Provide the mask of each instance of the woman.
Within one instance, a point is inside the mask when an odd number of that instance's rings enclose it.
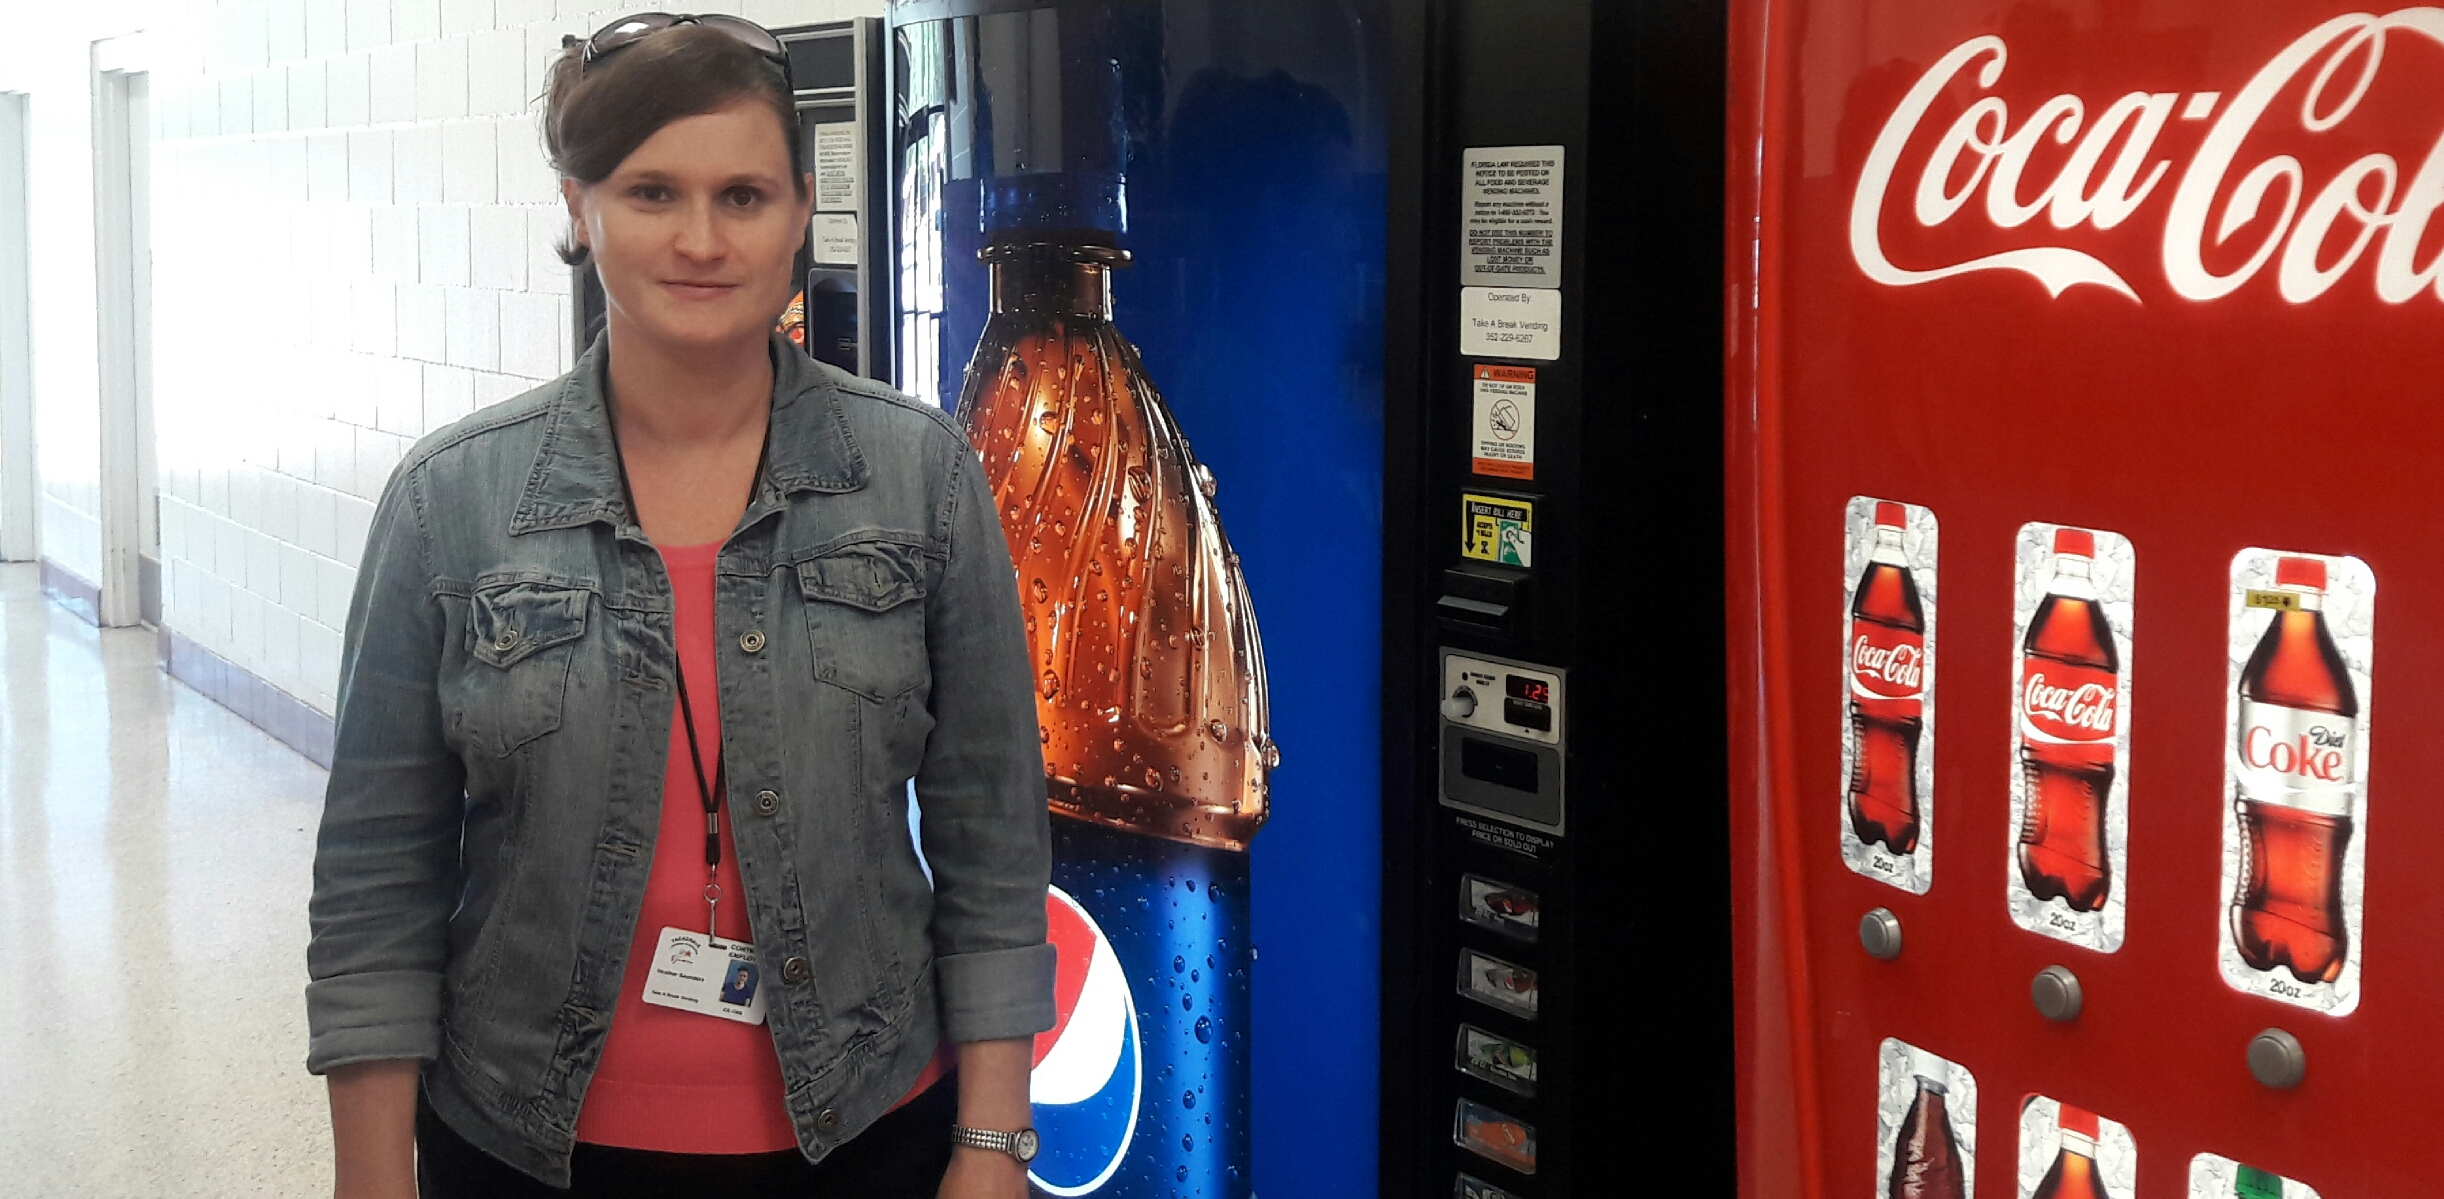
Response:
[[[593,260],[608,296],[608,329],[565,378],[429,436],[399,465],[377,509],[346,634],[336,741],[312,898],[309,1069],[329,1076],[339,1196],[853,1195],[1017,1199],[1025,1193],[1030,1036],[1053,1025],[1053,959],[1043,915],[1049,852],[1036,724],[1010,557],[971,450],[939,414],[811,361],[772,333],[809,220],[811,181],[800,162],[784,54],[769,32],[730,17],[628,17],[563,52],[548,95],[547,140],[573,222],[571,261]],[[922,863],[908,833],[909,779],[921,797]]]

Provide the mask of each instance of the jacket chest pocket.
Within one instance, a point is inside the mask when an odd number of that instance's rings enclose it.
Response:
[[[591,591],[520,582],[478,589],[470,598],[468,633],[470,663],[463,674],[462,709],[467,732],[473,741],[501,757],[560,727],[572,661],[586,628]]]
[[[920,546],[887,540],[867,540],[842,545],[796,565],[816,677],[877,701],[892,699],[930,678],[923,630],[929,566]]]

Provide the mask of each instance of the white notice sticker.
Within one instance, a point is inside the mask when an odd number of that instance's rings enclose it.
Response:
[[[1466,287],[1462,289],[1461,322],[1461,352],[1468,356],[1555,361],[1561,354],[1561,294],[1558,289]]]
[[[1563,146],[1471,147],[1465,154],[1463,208],[1463,284],[1558,287],[1561,281]]]
[[[1524,480],[1533,479],[1535,451],[1535,390],[1536,368],[1479,364],[1474,366],[1474,413],[1472,439],[1472,471],[1479,475]]]
[[[855,211],[858,186],[857,161],[857,124],[853,122],[833,122],[814,125],[814,174],[817,211]]]
[[[812,219],[812,258],[816,264],[835,266],[855,266],[859,263],[858,222],[854,214],[818,213]]]

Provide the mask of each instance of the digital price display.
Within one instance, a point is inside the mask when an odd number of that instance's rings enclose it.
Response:
[[[1515,674],[1505,674],[1504,720],[1510,724],[1547,733],[1552,732],[1551,685],[1547,680]]]

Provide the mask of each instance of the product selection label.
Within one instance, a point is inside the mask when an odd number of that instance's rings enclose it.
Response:
[[[1934,857],[1934,777],[1937,521],[1924,506],[1860,496],[1851,498],[1845,513],[1842,636],[1842,757],[1841,854],[1851,871],[1915,894],[1925,894],[1931,886]]]
[[[1525,480],[1534,478],[1536,368],[1479,364],[1473,367],[1472,471],[1478,475]]]
[[[2213,1153],[2201,1153],[2192,1158],[2187,1199],[2322,1199],[2314,1187]]]
[[[1470,559],[1525,568],[1533,565],[1534,506],[1533,501],[1471,493],[1463,495],[1463,556]]]
[[[1899,1040],[1887,1038],[1879,1046],[1878,1094],[1876,1109],[1876,1179],[1878,1195],[1974,1198],[1978,1097],[1976,1079],[1966,1067]]]
[[[2359,1005],[2364,947],[2364,896],[2370,800],[2369,741],[2376,580],[2367,564],[2355,557],[2248,548],[2232,559],[2228,600],[2227,680],[2218,961],[2222,977],[2234,989],[2333,1016],[2347,1015]]]
[[[2135,553],[2129,539],[2115,532],[2032,522],[2021,527],[2015,541],[2013,742],[2008,785],[2010,812],[2005,904],[2015,923],[2026,930],[2106,954],[2119,950],[2126,931],[2129,798],[2129,722]]]

